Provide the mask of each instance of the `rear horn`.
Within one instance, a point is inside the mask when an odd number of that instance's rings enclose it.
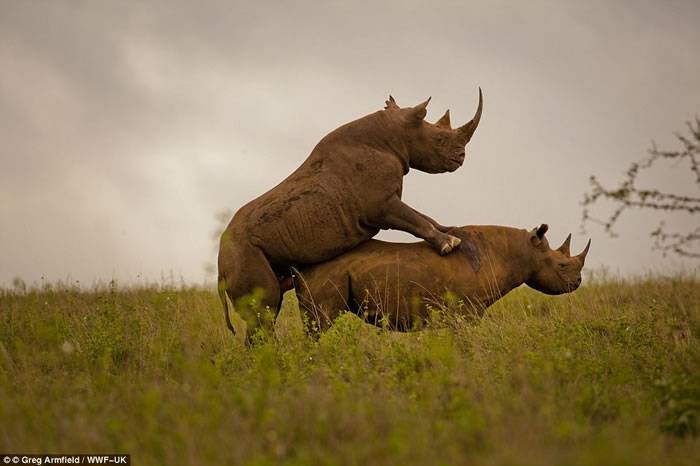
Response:
[[[563,243],[557,250],[561,252],[567,256],[570,257],[570,246],[572,234],[569,234]]]

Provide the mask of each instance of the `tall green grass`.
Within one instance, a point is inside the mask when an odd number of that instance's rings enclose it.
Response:
[[[154,288],[120,289],[109,287],[88,292],[61,286],[48,291],[0,291],[0,452],[129,452],[135,465],[271,464],[378,465],[528,464],[619,465],[699,464],[700,442],[697,436],[700,407],[700,283],[694,278],[675,277],[624,281],[608,279],[589,284],[569,296],[548,297],[522,287],[486,311],[484,318],[449,318],[444,328],[397,335],[364,324],[347,314],[317,340],[304,333],[293,296],[287,296],[274,336],[246,350],[226,330],[215,290]]]

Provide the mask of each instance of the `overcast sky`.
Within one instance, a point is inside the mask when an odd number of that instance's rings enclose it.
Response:
[[[658,216],[632,214],[622,217],[619,239],[610,239],[593,224],[585,236],[580,232],[581,200],[591,174],[614,186],[631,162],[644,156],[653,139],[662,147],[676,148],[673,133],[700,112],[700,4],[697,0],[612,2],[380,1],[305,2],[0,0],[0,285],[19,275],[27,281],[70,279],[88,283],[96,279],[159,280],[162,274],[200,283],[206,276],[203,265],[213,262],[216,254],[211,233],[218,228],[216,213],[236,209],[281,181],[305,159],[316,143],[335,127],[381,108],[389,92],[405,107],[432,96],[427,119],[434,122],[449,107],[455,125],[472,118],[480,85],[486,100],[480,127],[468,147],[465,165],[452,174],[429,175],[411,171],[404,181],[404,201],[445,224],[498,224],[529,228],[549,222],[550,240],[556,247],[570,231],[574,233],[573,248],[579,251],[588,236],[594,238],[588,264],[628,275],[696,266],[652,252],[648,232],[658,224]],[[683,170],[666,170],[645,180],[653,186],[691,186]],[[411,241],[408,234],[392,232],[381,237]],[[697,221],[673,219],[680,228],[694,227]]]

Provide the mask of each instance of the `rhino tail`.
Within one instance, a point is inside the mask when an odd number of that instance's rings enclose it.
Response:
[[[235,329],[233,326],[230,318],[229,305],[230,300],[226,291],[226,284],[225,280],[221,277],[219,277],[218,284],[218,294],[223,306],[226,323],[227,327],[232,333],[235,337],[236,333]],[[231,301],[231,307],[233,307],[233,303]]]

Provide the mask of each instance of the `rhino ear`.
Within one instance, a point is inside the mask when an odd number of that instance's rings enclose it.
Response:
[[[530,233],[530,240],[534,246],[538,246],[542,243],[545,234],[548,230],[548,224],[541,224],[540,226],[533,229]]]
[[[396,102],[393,96],[389,95],[388,101],[387,99],[385,102],[385,109],[399,109],[399,107]]]
[[[421,103],[410,109],[408,116],[408,120],[412,122],[422,122],[427,114],[427,106],[431,99],[431,96],[427,100]]]

